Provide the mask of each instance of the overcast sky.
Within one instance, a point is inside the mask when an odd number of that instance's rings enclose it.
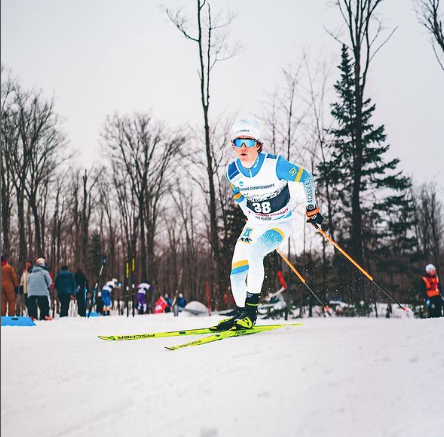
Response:
[[[72,145],[81,152],[80,162],[88,167],[99,158],[99,133],[106,115],[115,112],[152,111],[155,118],[177,126],[189,123],[196,125],[201,119],[196,46],[183,38],[167,19],[160,5],[171,7],[187,6],[191,17],[196,9],[194,0],[170,1],[130,0],[2,0],[1,5],[1,45],[2,63],[18,77],[24,87],[39,87],[49,97],[55,94],[57,111],[65,119],[64,128]],[[388,29],[399,26],[393,37],[376,56],[370,71],[367,94],[377,106],[375,122],[385,124],[391,149],[389,156],[401,158],[400,167],[418,182],[437,180],[444,188],[444,75],[434,56],[428,36],[416,20],[412,0],[386,0],[379,9]],[[339,11],[327,0],[237,0],[213,1],[214,6],[223,5],[237,13],[231,38],[240,40],[244,50],[236,57],[218,65],[212,82],[211,117],[226,113],[258,113],[266,92],[272,92],[282,79],[281,70],[287,65],[295,62],[303,48],[309,49],[312,56],[324,55],[339,60],[340,45],[327,34],[324,28],[337,31],[342,23]]]

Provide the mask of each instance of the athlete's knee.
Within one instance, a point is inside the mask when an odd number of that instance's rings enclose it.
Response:
[[[236,277],[238,275],[247,273],[249,269],[249,261],[245,259],[246,260],[242,260],[238,261],[232,263],[232,268],[230,276],[232,277]]]
[[[284,232],[277,228],[273,228],[268,230],[259,238],[258,243],[258,247],[262,255],[266,255],[276,249],[282,242],[285,238]]]

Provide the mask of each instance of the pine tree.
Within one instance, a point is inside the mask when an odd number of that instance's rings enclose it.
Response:
[[[401,236],[409,247],[409,231],[412,226],[412,206],[409,198],[406,194],[410,187],[410,180],[397,169],[399,159],[387,160],[386,153],[390,147],[386,142],[385,125],[376,126],[372,123],[375,107],[370,98],[363,101],[362,115],[359,121],[357,115],[354,70],[347,47],[343,46],[339,68],[341,76],[334,87],[339,99],[331,105],[331,113],[337,124],[331,131],[332,139],[328,146],[330,156],[318,166],[321,184],[329,184],[330,190],[334,191],[337,199],[335,211],[329,219],[332,223],[332,229],[338,229],[338,238],[356,258],[358,262],[365,262],[368,266],[376,253],[387,251],[393,240]],[[352,197],[356,188],[356,181],[359,181],[359,203],[360,217],[356,218],[356,212],[352,204]],[[362,149],[357,151],[356,137],[358,123],[362,132]],[[358,289],[358,295],[364,292],[362,283],[353,285]],[[353,241],[351,236],[356,236],[356,228],[360,230],[359,241]],[[360,300],[366,297],[362,295],[356,297]]]

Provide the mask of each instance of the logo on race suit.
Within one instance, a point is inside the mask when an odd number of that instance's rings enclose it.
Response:
[[[243,181],[239,181],[239,185],[242,186],[244,185]]]
[[[295,168],[294,167],[290,169],[289,172],[291,176],[295,176],[297,172]]]
[[[249,244],[253,241],[252,240],[250,236],[253,230],[254,229],[250,228],[246,227],[244,231],[240,238],[240,242],[241,241],[245,243]]]

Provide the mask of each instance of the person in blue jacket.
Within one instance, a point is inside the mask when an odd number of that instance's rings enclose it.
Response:
[[[73,273],[69,271],[67,265],[61,265],[61,272],[57,276],[55,280],[55,288],[57,291],[58,297],[61,304],[60,317],[64,317],[68,316],[68,312],[71,299],[74,299],[77,286]]]
[[[264,277],[264,257],[279,247],[291,235],[293,224],[293,209],[290,203],[291,194],[287,183],[303,183],[307,222],[318,225],[324,221],[316,202],[314,178],[305,168],[288,161],[281,156],[263,152],[263,143],[259,124],[256,120],[243,119],[234,124],[231,146],[237,158],[227,166],[226,178],[231,188],[234,199],[248,218],[234,249],[230,279],[232,292],[236,303],[236,311],[233,317],[221,321],[213,330],[240,329],[251,329],[256,322],[258,305]]]
[[[49,273],[46,268],[45,258],[38,258],[35,265],[29,273],[28,279],[28,307],[29,315],[33,320],[37,319],[38,308],[40,311],[40,320],[52,320],[49,315],[50,305],[50,301],[49,288],[52,283],[52,280]]]

